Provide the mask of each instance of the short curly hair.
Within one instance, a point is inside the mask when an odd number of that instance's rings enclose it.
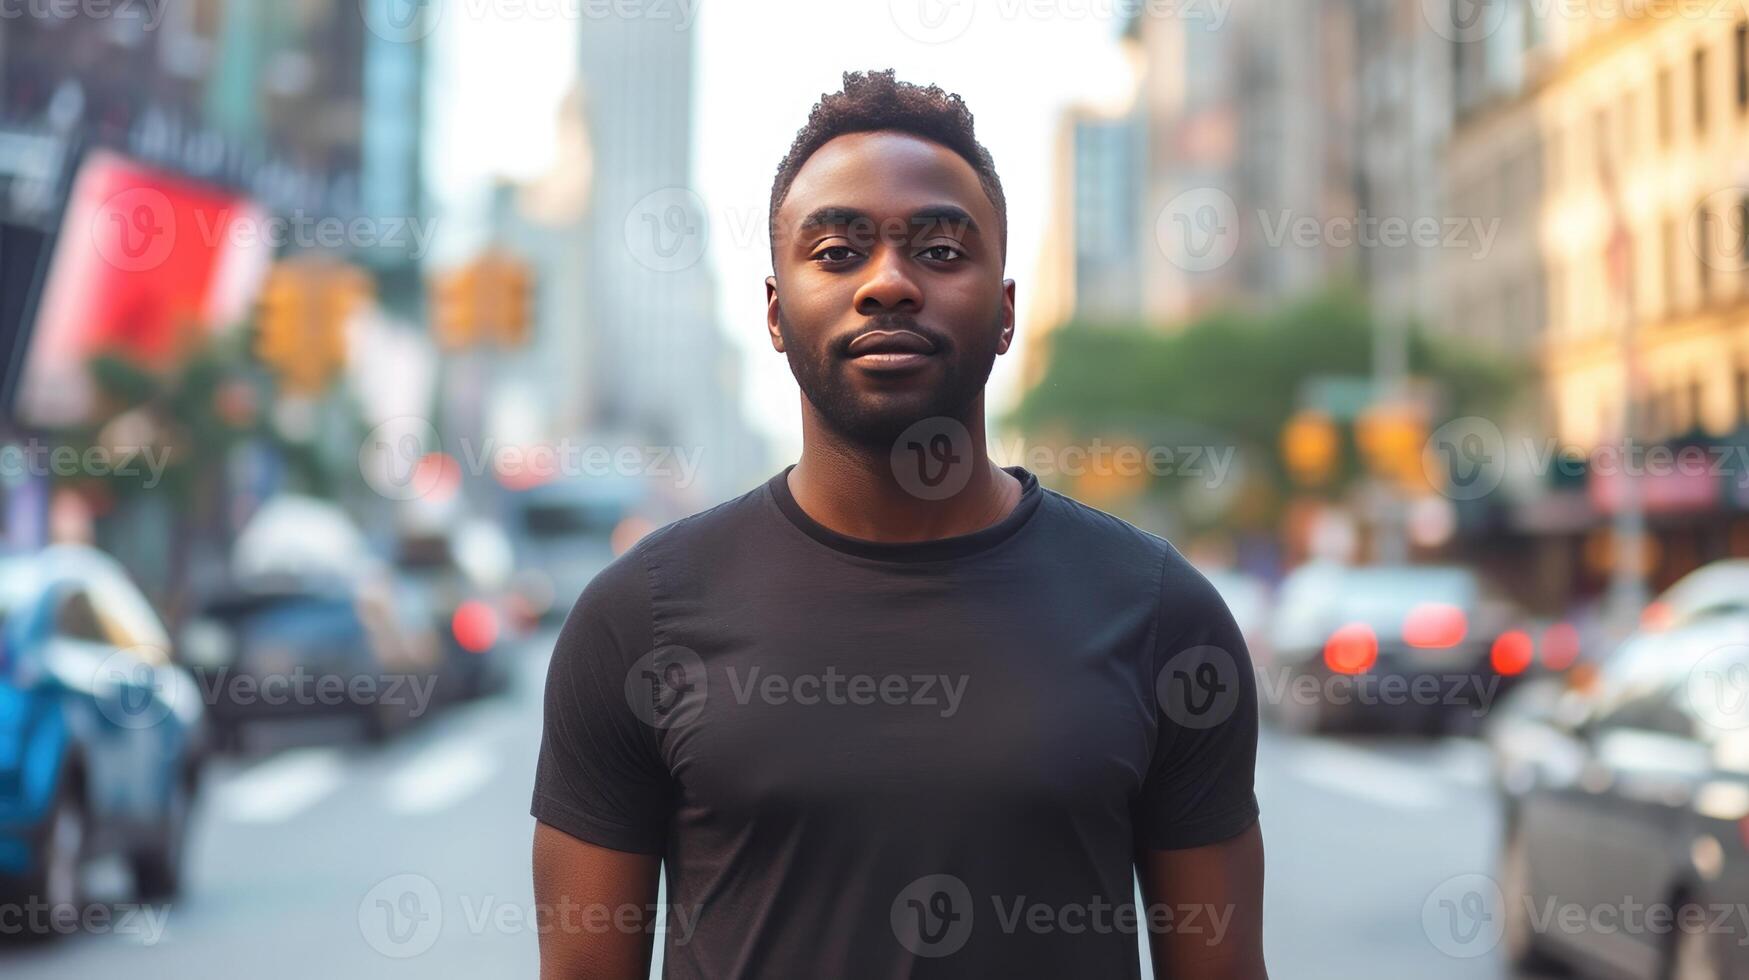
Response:
[[[823,93],[777,169],[769,203],[768,228],[775,256],[777,213],[802,165],[822,146],[835,137],[852,133],[888,130],[904,132],[935,142],[957,153],[972,166],[999,219],[1001,249],[1005,255],[1007,240],[1007,217],[1005,196],[990,153],[975,138],[973,116],[959,95],[945,92],[937,85],[922,86],[896,80],[893,68],[880,71],[844,72],[841,92]]]

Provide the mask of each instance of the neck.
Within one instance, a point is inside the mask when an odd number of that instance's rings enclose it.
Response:
[[[989,459],[984,428],[983,398],[981,393],[962,421],[968,439],[954,438],[955,452],[934,455],[929,445],[902,452],[900,466],[909,468],[921,453],[919,466],[926,468],[929,484],[922,484],[914,473],[896,469],[892,447],[862,445],[829,428],[803,396],[803,451],[788,478],[789,490],[802,510],[823,526],[849,537],[882,542],[917,542],[969,534],[998,522],[1011,511],[1020,498],[1020,482]],[[937,490],[960,486],[958,491],[934,500]]]

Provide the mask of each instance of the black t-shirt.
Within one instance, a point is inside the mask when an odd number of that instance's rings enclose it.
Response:
[[[1137,929],[1189,923],[1189,910],[1137,910],[1132,876],[1135,850],[1196,847],[1234,837],[1255,822],[1256,687],[1243,639],[1215,589],[1167,541],[1040,486],[1031,472],[1009,468],[1025,488],[1016,508],[996,525],[962,536],[904,545],[847,538],[810,519],[789,494],[786,471],[751,493],[654,532],[599,574],[578,599],[559,635],[549,671],[533,816],[579,839],[616,850],[663,855],[667,873],[666,978],[1137,978]],[[1214,920],[1198,920],[1212,941]]]

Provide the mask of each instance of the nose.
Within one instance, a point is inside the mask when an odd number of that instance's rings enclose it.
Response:
[[[902,309],[914,312],[923,306],[923,297],[917,283],[905,267],[903,257],[897,249],[883,248],[877,251],[870,262],[865,265],[868,276],[859,287],[854,298],[856,312],[870,316]]]

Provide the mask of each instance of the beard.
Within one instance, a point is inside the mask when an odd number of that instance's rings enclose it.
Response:
[[[913,386],[888,390],[862,391],[851,379],[852,366],[845,351],[855,334],[814,347],[803,344],[780,309],[779,330],[785,344],[787,360],[803,394],[829,429],[846,441],[876,451],[887,452],[908,428],[923,419],[945,416],[969,425],[971,408],[981,394],[992,371],[1001,332],[1002,312],[999,308],[989,329],[975,338],[969,346],[961,347],[936,331],[924,330],[909,316],[878,318],[874,326],[883,329],[908,329],[924,335],[937,344],[934,356],[942,366],[941,382],[925,387]]]

